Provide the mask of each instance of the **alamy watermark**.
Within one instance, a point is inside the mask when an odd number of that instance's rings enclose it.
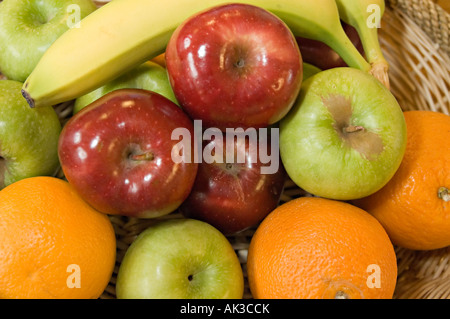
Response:
[[[76,264],[69,264],[66,269],[66,271],[69,275],[66,280],[67,287],[72,289],[77,288],[81,288],[81,267]],[[375,264],[371,264],[366,268],[366,272],[369,273],[366,282],[367,287],[371,289],[377,288],[381,288],[381,269],[379,265]]]
[[[71,274],[67,277],[66,281],[66,284],[68,288],[81,288],[81,270],[79,265],[75,264],[71,264],[67,266],[66,271]]]
[[[369,288],[381,288],[381,269],[379,265],[375,264],[372,264],[368,266],[366,270],[366,271],[371,274],[367,277],[366,284]]]
[[[366,23],[368,28],[381,28],[381,9],[379,5],[375,4],[371,4],[367,6],[366,12],[371,14],[367,17]],[[81,9],[79,5],[75,4],[71,4],[67,6],[66,11],[69,15],[67,21],[67,26],[70,28],[81,28]]]
[[[369,4],[366,10],[367,13],[371,13],[368,17],[366,21],[367,27],[370,28],[381,28],[381,9],[379,5],[375,4]]]
[[[68,13],[67,26],[70,28],[80,28],[81,26],[81,9],[79,5],[75,4],[71,4],[67,6],[66,11]]]
[[[261,174],[274,174],[278,171],[280,163],[279,148],[279,129],[275,127],[269,128],[245,128],[226,128],[224,133],[219,128],[210,127],[203,130],[202,124],[202,120],[194,120],[194,136],[191,135],[191,131],[186,128],[176,128],[172,133],[170,138],[174,141],[180,141],[172,147],[171,158],[176,163],[202,163],[203,161],[207,163],[246,163],[246,160],[250,160],[250,164],[259,162],[263,164],[260,169]],[[201,147],[205,141],[211,141],[203,147]]]

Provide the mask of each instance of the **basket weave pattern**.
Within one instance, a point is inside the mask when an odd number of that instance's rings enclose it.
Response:
[[[379,32],[379,36],[383,51],[390,66],[390,75],[391,91],[397,99],[403,110],[430,110],[450,115],[450,15],[431,0],[386,0],[386,9]],[[396,247],[398,266],[398,279],[394,299],[450,299],[450,247],[432,251],[414,251]],[[120,216],[110,216],[117,236],[117,251],[116,266],[112,277],[101,298],[106,299],[115,298],[115,281],[121,261],[128,247],[141,232],[155,222],[154,220],[131,218]],[[248,284],[246,269],[247,252],[249,244],[256,227],[228,237],[240,260],[245,278],[245,291],[244,298],[252,298]],[[311,196],[288,180],[281,198],[280,204],[301,196]],[[63,124],[72,116],[73,101],[54,106]],[[183,218],[179,213],[175,213],[157,219]],[[109,0],[95,1],[99,7]],[[57,176],[64,179],[61,170]],[[4,78],[0,72],[0,80]]]
[[[442,8],[431,1],[417,0],[389,0],[388,2],[392,8],[397,8],[412,19],[414,23],[428,35],[432,41],[440,46],[443,51],[450,55],[450,15],[442,9]]]

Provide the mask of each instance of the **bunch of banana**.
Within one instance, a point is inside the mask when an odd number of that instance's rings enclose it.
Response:
[[[171,35],[178,25],[192,15],[217,5],[229,3],[229,0],[114,0],[99,8],[81,21],[81,27],[68,30],[49,48],[24,84],[22,92],[31,107],[36,107],[55,104],[73,99],[91,91],[146,61],[164,52]],[[338,53],[349,66],[372,73],[385,84],[387,76],[374,71],[370,63],[361,55],[348,38],[341,25],[340,9],[351,24],[357,26],[369,57],[377,60],[377,54],[372,54],[372,49],[377,52],[378,41],[374,42],[373,33],[364,31],[364,15],[357,12],[366,10],[363,5],[371,1],[357,0],[339,1],[331,0],[235,0],[232,2],[245,3],[261,7],[275,14],[286,23],[294,35],[317,40],[324,42]],[[381,69],[383,74],[388,69]]]

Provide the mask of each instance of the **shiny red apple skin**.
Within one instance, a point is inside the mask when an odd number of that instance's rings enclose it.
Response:
[[[175,210],[187,198],[196,176],[198,163],[175,163],[171,157],[172,146],[178,142],[171,139],[172,131],[177,128],[187,128],[193,137],[193,125],[191,119],[175,104],[161,95],[149,91],[137,89],[122,89],[111,92],[88,106],[69,120],[64,127],[60,135],[58,151],[61,165],[66,178],[78,193],[92,206],[103,213],[143,218],[151,218],[165,215]]]
[[[222,163],[215,162],[211,163],[203,162],[199,164],[197,176],[190,194],[186,201],[181,206],[179,210],[186,217],[202,220],[212,225],[226,235],[230,235],[249,228],[256,225],[275,209],[279,203],[287,175],[280,159],[278,169],[272,174],[261,174],[261,167],[269,164],[262,164],[258,154],[256,163],[252,163],[248,140],[245,147],[236,147],[236,141],[234,154],[245,159],[244,163],[226,163],[225,158]],[[204,146],[212,147],[221,143],[226,149],[226,139],[224,136],[223,141],[217,140],[204,142]],[[268,147],[270,155],[271,147],[269,143]]]
[[[342,58],[332,49],[324,43],[317,40],[309,39],[300,37],[296,37],[297,42],[304,62],[314,65],[323,70],[340,67],[346,67],[348,66]],[[356,29],[350,25],[343,22],[342,23],[344,31],[360,53],[364,54],[363,46]]]
[[[193,16],[180,25],[173,34],[166,49],[166,64],[171,84],[177,99],[185,111],[194,119],[201,119],[205,127],[216,127],[220,129],[242,127],[265,127],[280,120],[290,110],[301,86],[303,69],[301,55],[295,38],[289,29],[278,17],[260,8],[244,4],[229,4],[215,7]]]

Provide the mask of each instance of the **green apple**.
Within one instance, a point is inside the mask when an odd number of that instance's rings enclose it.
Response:
[[[239,299],[243,297],[244,281],[242,269],[238,258],[232,246],[225,236],[211,225],[201,221],[192,219],[170,219],[154,224],[142,232],[128,248],[119,269],[116,285],[116,295],[118,299]]]
[[[29,107],[27,103],[21,94],[21,90],[23,83],[10,80],[0,80],[0,189],[14,182],[28,177],[39,176],[49,176],[55,174],[59,166],[59,161],[57,151],[58,140],[61,130],[61,125],[58,116],[52,107],[46,107],[33,109]]]
[[[175,103],[178,104],[175,97],[167,75],[166,69],[160,65],[152,61],[148,61],[101,87],[91,92],[76,99],[73,112],[77,113],[86,106],[91,103],[110,92],[119,89],[126,88],[143,89],[159,93]]]
[[[288,175],[299,187],[317,196],[340,200],[349,200],[367,196],[378,190],[388,182],[400,165],[405,151],[406,143],[406,125],[402,110],[393,95],[377,80],[367,73],[351,68],[336,68],[317,73],[304,82],[296,103],[291,111],[280,123],[280,154]]]
[[[26,79],[49,46],[63,33],[71,27],[79,27],[78,22],[97,8],[91,0],[5,0],[0,3],[0,71],[10,79],[22,82]]]
[[[321,69],[311,64],[304,62],[303,63],[303,81],[304,81],[310,77],[322,71],[321,70]]]

